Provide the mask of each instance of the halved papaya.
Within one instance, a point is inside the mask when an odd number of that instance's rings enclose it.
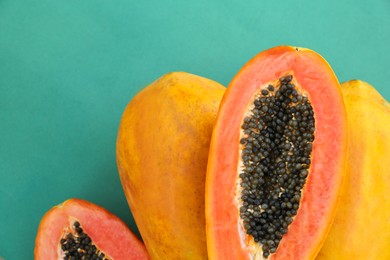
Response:
[[[45,214],[40,223],[36,239],[34,254],[35,260],[60,259],[100,259],[111,260],[150,259],[143,244],[120,219],[103,208],[87,201],[79,199],[70,199],[54,207]]]
[[[390,198],[389,194],[390,188],[390,104],[368,83],[358,80],[351,80],[341,85],[347,111],[349,124],[349,139],[347,163],[347,170],[340,202],[333,225],[317,259],[376,259],[380,260],[390,259]]]
[[[334,218],[345,169],[345,159],[347,144],[347,117],[339,83],[329,64],[317,53],[308,49],[294,47],[283,46],[270,49],[257,55],[243,67],[231,82],[221,102],[212,136],[206,182],[206,227],[209,259],[313,259],[317,254],[326,237]]]

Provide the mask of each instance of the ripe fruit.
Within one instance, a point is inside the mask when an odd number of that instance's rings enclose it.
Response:
[[[144,246],[120,219],[101,207],[86,201],[78,199],[70,199],[55,207],[48,211],[42,219],[39,227],[35,245],[34,257],[36,260],[59,259],[71,259],[72,256],[81,259],[84,257],[88,259],[94,259],[91,257],[102,257],[97,259],[133,260],[149,259],[148,255]]]
[[[205,227],[204,202],[205,178],[209,146],[213,124],[221,98],[225,90],[223,86],[213,81],[197,76],[182,72],[175,72],[164,76],[144,89],[132,99],[124,112],[120,125],[117,141],[117,162],[121,180],[130,207],[140,232],[148,251],[153,259],[207,259]]]
[[[390,199],[389,195],[390,187],[390,105],[371,85],[359,80],[353,80],[342,84],[342,90],[349,120],[349,143],[346,176],[339,206],[334,223],[323,247],[318,255],[318,259],[390,259]]]
[[[263,258],[282,259],[311,259],[316,256],[325,239],[334,217],[344,172],[347,138],[347,120],[345,108],[338,81],[328,63],[319,54],[307,49],[283,46],[274,48],[261,53],[255,57],[243,67],[230,84],[221,103],[212,137],[208,166],[206,185],[206,217],[208,253],[210,259],[259,259]]]

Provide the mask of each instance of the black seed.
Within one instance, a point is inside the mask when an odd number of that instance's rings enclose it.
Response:
[[[261,94],[265,96],[269,94],[268,90],[264,89],[262,89],[261,92]]]
[[[79,222],[77,221],[73,223],[74,230],[77,232],[75,234],[69,233],[65,235],[65,237],[60,239],[61,248],[64,253],[64,259],[102,259],[111,260],[105,256],[103,253],[99,251],[95,245],[93,245],[91,238],[86,234],[83,231]]]
[[[275,232],[274,228],[270,227],[270,229],[269,227],[267,231],[269,231],[267,232],[271,234],[271,233]]]
[[[268,240],[267,243],[267,245],[271,247],[275,245],[274,241],[272,240]]]
[[[285,78],[286,83],[287,82],[290,82],[292,80],[293,76],[291,75],[287,75]]]
[[[250,115],[245,118],[241,127],[244,134],[240,140],[243,148],[242,152],[243,172],[239,174],[242,189],[241,193],[242,207],[240,207],[240,216],[244,223],[244,227],[247,234],[252,236],[255,242],[262,244],[265,255],[275,252],[281,240],[299,207],[301,189],[304,185],[310,165],[310,157],[314,135],[314,120],[313,111],[307,97],[302,96],[291,82],[292,76],[288,75],[281,78],[276,87],[270,85],[265,89],[261,90],[261,94],[254,101],[254,106]],[[273,92],[270,96],[269,91]]]
[[[301,170],[300,175],[300,177],[306,177],[308,175],[308,171],[306,170]]]
[[[286,143],[284,146],[285,149],[288,150],[291,148],[291,144],[290,143]]]

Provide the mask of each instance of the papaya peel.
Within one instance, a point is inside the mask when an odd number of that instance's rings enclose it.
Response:
[[[341,199],[333,225],[323,247],[316,259],[390,259],[389,245],[390,241],[390,199],[389,195],[390,185],[390,105],[372,86],[365,82],[358,80],[352,80],[342,84],[342,91],[348,115],[349,129],[349,142],[346,177],[344,183]]]
[[[144,89],[132,99],[124,111],[119,128],[116,147],[117,155],[117,163],[120,177],[125,193],[136,223],[148,251],[153,259],[207,259],[207,253],[206,244],[204,202],[205,179],[209,147],[212,129],[220,101],[225,90],[223,86],[211,80],[187,73],[181,72],[176,72],[165,75]]]

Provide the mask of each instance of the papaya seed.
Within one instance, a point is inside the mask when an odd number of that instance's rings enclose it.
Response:
[[[245,208],[240,208],[243,224],[247,234],[251,235],[255,241],[262,245],[263,253],[268,256],[271,252],[276,250],[281,238],[274,233],[285,234],[299,207],[300,193],[306,181],[311,160],[312,143],[314,139],[314,113],[308,98],[302,95],[291,81],[293,75],[288,75],[279,79],[279,84],[275,86],[269,85],[266,89],[262,89],[253,102],[254,107],[245,118],[242,126],[243,136],[240,140],[242,146],[242,159],[244,175],[240,174],[242,193],[241,200]]]
[[[96,259],[109,260],[104,253],[99,250],[92,242],[91,238],[83,231],[79,222],[77,220],[72,224],[75,231],[75,234],[70,233],[66,234],[66,236],[60,240],[61,248],[64,252],[64,260],[73,259]]]

